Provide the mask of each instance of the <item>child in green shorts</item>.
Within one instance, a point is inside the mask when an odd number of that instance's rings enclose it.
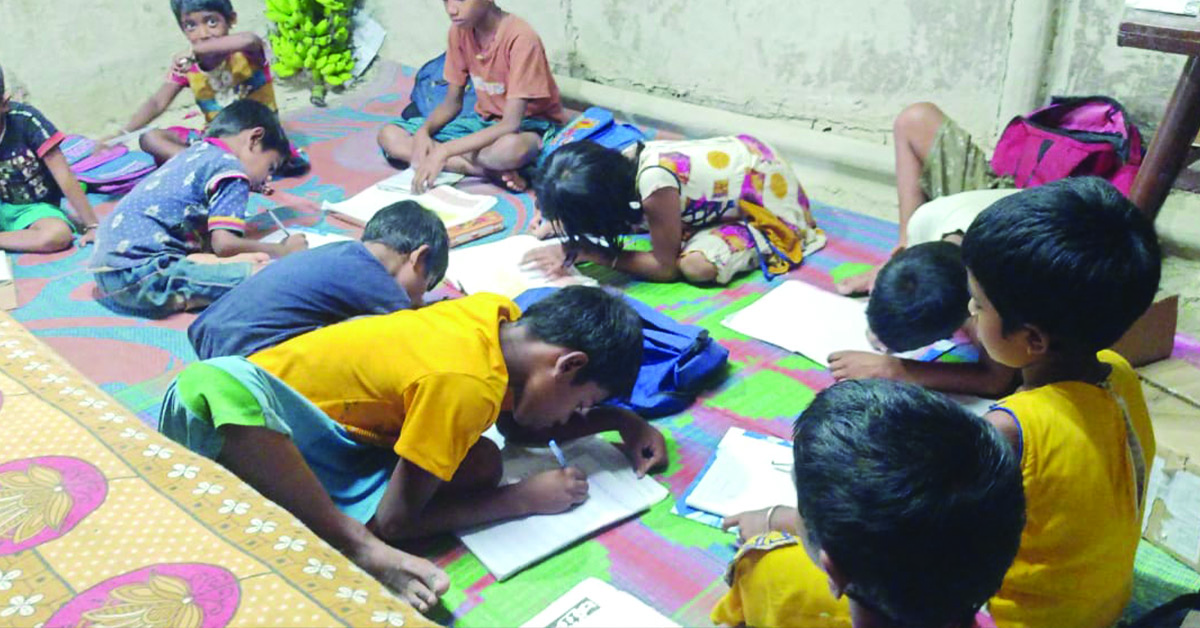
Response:
[[[79,243],[83,245],[93,242],[98,221],[88,200],[59,147],[65,136],[35,108],[21,103],[11,102],[6,92],[3,71],[0,67],[0,250],[45,253],[60,251],[69,247],[76,231],[82,234]],[[65,195],[77,214],[71,217],[60,206]]]

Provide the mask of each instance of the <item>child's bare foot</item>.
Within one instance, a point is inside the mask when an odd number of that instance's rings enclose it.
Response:
[[[838,293],[844,295],[852,295],[869,293],[872,291],[879,269],[875,268],[867,272],[852,276],[836,283],[835,288]]]
[[[449,579],[446,573],[428,560],[408,554],[377,541],[357,556],[351,556],[352,560],[395,592],[405,601],[421,612],[426,612],[436,604],[441,595],[448,591]]]
[[[496,177],[495,182],[512,192],[519,193],[527,191],[529,186],[525,178],[516,170],[495,173]]]
[[[188,261],[199,264],[213,264],[236,263],[247,262],[258,265],[266,264],[271,261],[270,255],[266,253],[256,252],[251,253],[243,253],[226,257],[220,257],[214,254],[208,253],[198,253],[187,256]]]

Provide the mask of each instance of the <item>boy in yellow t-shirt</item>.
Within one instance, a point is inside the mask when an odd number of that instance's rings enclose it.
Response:
[[[662,435],[637,415],[595,406],[607,398],[628,394],[636,378],[642,355],[641,319],[622,299],[596,288],[573,287],[562,290],[522,312],[509,299],[487,293],[383,316],[360,318],[308,333],[246,358],[217,358],[188,366],[165,398],[159,428],[178,442],[218,461],[293,514],[369,572],[388,582],[418,608],[427,609],[448,586],[447,576],[427,561],[398,551],[386,544],[503,519],[564,511],[587,498],[587,478],[575,467],[543,473],[512,485],[497,487],[502,471],[498,447],[481,437],[504,410],[526,431],[557,437],[618,429],[630,450],[653,454],[639,459],[641,470],[666,460]],[[562,425],[581,413],[583,428]]]

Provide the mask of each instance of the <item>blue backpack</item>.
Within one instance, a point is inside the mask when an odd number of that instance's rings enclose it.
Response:
[[[727,364],[729,351],[711,338],[706,330],[695,326],[682,324],[651,307],[629,296],[623,298],[634,308],[642,319],[644,356],[634,388],[629,399],[616,404],[650,418],[678,413],[688,408],[696,397]],[[557,288],[537,288],[523,293],[514,300],[523,310],[553,293]]]
[[[647,139],[644,133],[634,125],[616,122],[611,111],[598,107],[590,107],[566,125],[546,143],[540,158],[543,162],[552,153],[566,144],[584,140],[591,141],[607,148],[618,150]]]
[[[444,99],[448,91],[448,83],[444,77],[445,53],[442,54],[424,64],[417,72],[413,89],[410,96],[412,103],[409,108],[405,110],[405,119],[418,116],[428,117]],[[465,88],[462,107],[458,117],[470,114],[474,115],[476,100],[476,93],[472,85],[469,81]],[[410,111],[415,106],[416,112]]]

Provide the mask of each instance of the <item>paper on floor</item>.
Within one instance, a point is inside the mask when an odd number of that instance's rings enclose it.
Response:
[[[380,210],[394,203],[407,200],[413,200],[437,214],[448,229],[478,218],[497,204],[496,197],[468,194],[450,186],[439,186],[421,195],[417,195],[392,189],[385,189],[376,184],[349,199],[336,203],[325,202],[322,206],[323,210],[337,213],[363,226]]]
[[[525,624],[523,628],[678,628],[678,625],[636,597],[596,578],[587,578]]]
[[[310,249],[332,243],[348,241],[353,241],[354,239],[345,235],[321,233],[313,230],[298,228],[288,228],[290,234],[304,234]],[[288,237],[283,230],[277,230],[263,237],[260,241],[264,243],[281,243]]]
[[[1181,15],[1190,16],[1194,17],[1200,15],[1200,0],[1127,0],[1126,4],[1129,8]]]
[[[567,274],[562,277],[552,278],[538,270],[523,266],[522,261],[528,252],[541,247],[561,244],[558,240],[540,240],[531,235],[523,234],[476,246],[452,250],[446,278],[465,293],[489,292],[512,298],[530,289],[549,286],[588,285],[598,285],[595,280],[584,275],[573,267],[566,269]]]
[[[415,171],[411,166],[394,175],[376,184],[379,188],[390,191],[395,191],[408,193],[412,193],[412,184],[415,177]],[[431,187],[435,187],[443,185],[455,185],[465,177],[461,174],[443,171],[435,179]]]
[[[464,544],[498,580],[503,580],[601,529],[645,511],[668,495],[668,490],[649,477],[637,478],[624,454],[614,446],[595,436],[564,444],[562,449],[569,465],[584,471],[588,475],[589,495],[586,501],[567,512],[556,515],[536,515],[481,527],[458,533]],[[505,483],[512,483],[540,472],[560,468],[548,448],[535,449],[509,445],[503,450]]]
[[[796,506],[796,493],[792,477],[793,453],[791,447],[775,439],[736,428],[730,428],[719,443],[713,459],[700,482],[694,487],[685,502],[690,507],[726,517],[748,511],[779,505]]]

